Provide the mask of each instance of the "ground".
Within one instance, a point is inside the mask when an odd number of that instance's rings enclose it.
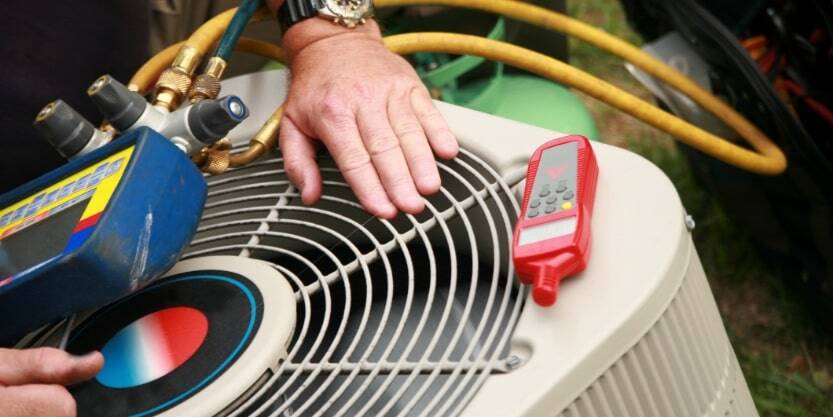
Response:
[[[762,417],[789,416],[833,416],[833,339],[803,305],[802,300],[785,289],[782,279],[794,279],[765,262],[748,237],[728,219],[718,203],[706,197],[692,175],[689,164],[682,156],[669,136],[588,97],[583,97],[595,118],[604,141],[631,149],[646,156],[663,169],[678,188],[686,208],[697,221],[694,237],[727,329]],[[571,63],[622,88],[647,100],[653,99],[628,73],[620,60],[579,41],[570,41]],[[568,0],[570,14],[635,43],[640,43],[639,37],[628,26],[618,0]]]

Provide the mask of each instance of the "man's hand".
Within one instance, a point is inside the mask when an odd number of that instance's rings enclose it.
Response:
[[[76,415],[76,403],[64,386],[71,385],[91,378],[99,372],[103,365],[103,356],[97,352],[78,357],[73,356],[61,350],[50,348],[39,348],[26,350],[0,349],[0,417],[72,417]]]
[[[425,209],[420,194],[427,195],[437,192],[441,185],[434,154],[444,159],[454,158],[458,152],[457,142],[418,76],[408,62],[387,50],[383,44],[378,26],[372,20],[354,29],[343,28],[319,17],[295,24],[284,36],[284,46],[290,59],[292,80],[283,118],[280,139],[287,175],[300,188],[304,204],[314,204],[321,196],[321,177],[315,158],[315,140],[320,139],[331,153],[338,167],[364,207],[372,214],[386,218],[396,217],[397,209],[414,214]]]

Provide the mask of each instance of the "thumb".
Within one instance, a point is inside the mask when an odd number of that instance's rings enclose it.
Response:
[[[48,384],[71,385],[91,378],[99,372],[103,365],[103,357],[99,352],[94,352],[81,356],[73,356],[62,350],[51,348],[39,348],[26,350],[0,349],[0,384],[8,386],[31,384]]]

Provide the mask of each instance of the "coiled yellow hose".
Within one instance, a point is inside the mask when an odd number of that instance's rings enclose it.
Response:
[[[687,95],[740,134],[757,152],[751,151],[711,134],[593,76],[550,57],[509,44],[474,36],[444,33],[405,34],[386,38],[386,45],[395,53],[436,52],[479,56],[521,68],[580,90],[674,136],[679,140],[720,160],[751,172],[766,175],[778,175],[786,169],[787,161],[782,151],[756,127],[732,108],[671,67],[622,40],[570,17],[535,6],[511,0],[376,0],[377,6],[440,5],[463,7],[492,12],[577,37],[623,58]],[[140,91],[147,88],[149,80],[155,79],[162,62],[174,60],[167,48],[141,68],[134,78]],[[222,35],[222,28],[216,28],[219,16],[233,16],[232,9],[209,21],[211,30],[201,28],[200,46],[206,50]],[[275,50],[269,51],[261,48],[260,53],[276,58]],[[208,45],[204,47],[210,36],[215,36]]]
[[[757,153],[727,141],[658,108],[596,77],[550,57],[513,45],[476,36],[441,33],[417,33],[387,37],[385,42],[389,49],[400,54],[409,54],[426,51],[479,56],[529,71],[544,77],[575,88],[677,138],[681,141],[717,159],[755,173],[769,175],[780,174],[786,167],[786,158],[779,148],[742,116],[735,112],[716,115],[739,133],[756,149]]]
[[[622,58],[683,93],[731,127],[759,153],[753,156],[748,152],[737,152],[742,149],[720,138],[703,136],[699,134],[689,135],[670,132],[657,124],[666,124],[658,120],[652,124],[702,151],[723,161],[759,174],[772,175],[781,173],[786,169],[787,161],[782,151],[754,125],[731,107],[705,90],[689,78],[675,69],[627,42],[599,29],[571,17],[537,6],[514,0],[376,0],[376,6],[383,7],[426,5],[438,5],[473,9],[497,14],[551,30],[561,32],[589,43]],[[650,118],[665,118],[652,110],[640,109],[637,113],[643,113]],[[584,91],[589,85],[575,85],[563,80],[563,83]],[[606,94],[598,99],[607,102],[612,94]]]

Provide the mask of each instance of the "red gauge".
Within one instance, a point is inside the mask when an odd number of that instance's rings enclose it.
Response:
[[[533,298],[541,307],[555,304],[560,280],[585,270],[589,258],[590,242],[590,228],[598,174],[598,167],[590,142],[582,136],[569,136],[550,141],[537,149],[529,163],[521,215],[515,230],[513,242],[513,258],[516,269],[522,283],[533,286]]]

